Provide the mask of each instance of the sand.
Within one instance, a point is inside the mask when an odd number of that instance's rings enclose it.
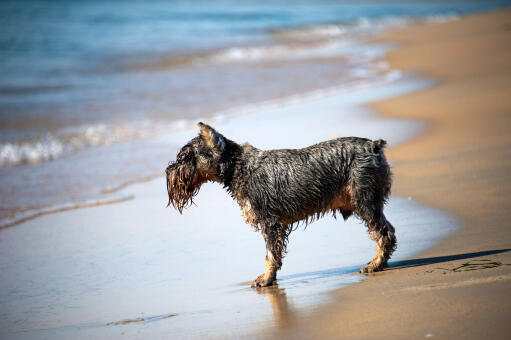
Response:
[[[278,338],[370,339],[410,339],[429,338],[452,339],[508,339],[511,335],[511,246],[511,174],[511,10],[504,10],[462,18],[458,20],[398,29],[385,33],[378,41],[399,44],[399,48],[389,54],[387,59],[393,68],[415,72],[438,80],[438,85],[416,93],[374,103],[373,107],[388,117],[411,118],[429,122],[429,130],[421,137],[411,142],[389,150],[388,155],[393,164],[395,177],[393,194],[403,196],[409,196],[427,205],[447,210],[459,218],[465,227],[409,261],[393,263],[391,269],[375,275],[359,284],[338,290],[334,295],[335,303],[312,312],[269,335]]]

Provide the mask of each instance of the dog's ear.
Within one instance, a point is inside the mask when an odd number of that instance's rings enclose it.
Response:
[[[219,133],[214,129],[210,126],[199,121],[198,126],[200,129],[200,134],[203,138],[207,146],[213,149],[213,148],[219,150],[219,151],[223,151],[225,147],[225,137]]]

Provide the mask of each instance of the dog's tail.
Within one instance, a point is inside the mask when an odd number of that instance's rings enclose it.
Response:
[[[386,147],[387,143],[385,140],[379,139],[374,141],[373,142],[374,148],[374,152],[379,152],[383,150]]]

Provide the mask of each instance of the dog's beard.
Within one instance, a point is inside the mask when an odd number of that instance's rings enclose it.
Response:
[[[181,213],[183,209],[193,204],[193,197],[198,194],[200,187],[203,182],[199,173],[194,166],[185,165],[176,163],[172,163],[166,168],[167,186],[169,201],[167,207],[171,205]]]

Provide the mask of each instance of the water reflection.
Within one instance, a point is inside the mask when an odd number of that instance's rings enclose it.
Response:
[[[270,310],[272,315],[272,320],[276,330],[289,329],[292,323],[303,308],[311,305],[315,305],[323,299],[327,299],[328,295],[324,293],[360,280],[361,276],[355,274],[358,274],[358,267],[348,266],[328,269],[317,271],[306,272],[283,275],[278,279],[278,284],[268,287],[256,287],[252,288],[257,295],[263,295],[268,298]]]
[[[271,310],[273,314],[274,323],[277,328],[284,328],[290,325],[290,321],[295,313],[292,304],[289,303],[285,288],[281,288],[277,285],[267,287],[258,287],[254,288],[255,292],[260,295],[266,295],[270,303]]]

